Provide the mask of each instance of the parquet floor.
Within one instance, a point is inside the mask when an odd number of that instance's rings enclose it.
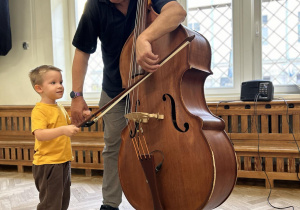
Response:
[[[35,187],[31,172],[30,173],[31,168],[26,170],[25,173],[18,173],[16,169],[8,169],[1,165],[0,170],[0,210],[30,210],[35,209],[38,202],[38,193]],[[232,193],[225,203],[216,209],[219,210],[269,210],[274,209],[268,204],[267,199],[269,192],[270,191],[263,186],[263,181],[257,180],[239,180]],[[100,208],[102,196],[101,189],[102,178],[101,174],[95,174],[91,177],[86,177],[79,171],[72,171],[72,178],[70,210],[95,210]],[[280,182],[275,182],[275,187],[272,191],[270,201],[272,205],[279,207],[294,206],[294,210],[300,210],[300,182],[291,182],[284,181]],[[120,210],[131,210],[133,209],[124,196],[122,204],[120,206]],[[291,210],[293,208],[287,208]]]

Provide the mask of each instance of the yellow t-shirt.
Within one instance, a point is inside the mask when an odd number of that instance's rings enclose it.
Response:
[[[48,141],[39,141],[35,138],[35,144],[34,148],[35,152],[34,157],[33,164],[37,165],[52,164],[57,164],[62,163],[73,160],[72,153],[71,142],[70,137],[66,136],[67,135],[63,135]],[[31,127],[32,133],[38,129],[48,129],[55,128],[71,124],[69,116],[65,109],[61,106],[54,104],[36,103],[36,105],[33,109],[31,115]]]

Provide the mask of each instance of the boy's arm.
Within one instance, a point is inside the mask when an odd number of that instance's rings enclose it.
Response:
[[[60,136],[65,135],[70,137],[76,134],[79,130],[79,128],[74,125],[66,125],[68,126],[63,126],[55,128],[49,129],[38,129],[33,132],[37,140],[42,141],[46,141],[51,140]]]

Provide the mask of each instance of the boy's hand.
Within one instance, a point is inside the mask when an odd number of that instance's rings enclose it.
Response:
[[[56,128],[48,129],[38,129],[34,131],[34,134],[37,140],[42,141],[48,141],[63,135],[69,136],[70,137],[78,133],[80,129],[74,125],[68,125],[64,126],[61,126]]]
[[[79,132],[79,128],[74,125],[66,125],[68,126],[63,126],[64,128],[64,135],[71,137],[72,136],[78,133]]]

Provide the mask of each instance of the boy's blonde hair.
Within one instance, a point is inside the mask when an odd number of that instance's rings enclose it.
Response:
[[[43,82],[43,75],[49,71],[52,70],[61,72],[62,70],[56,67],[49,65],[42,65],[30,71],[29,75],[33,89],[35,85],[41,85]]]

